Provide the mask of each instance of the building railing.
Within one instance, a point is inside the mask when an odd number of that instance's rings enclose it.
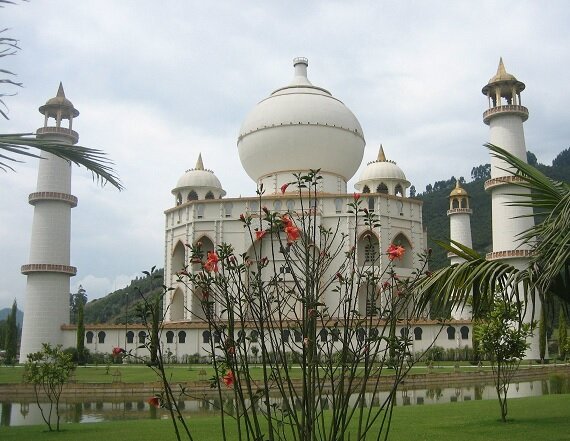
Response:
[[[493,260],[497,260],[513,258],[529,258],[533,255],[532,250],[520,249],[515,250],[508,250],[492,252],[486,254],[486,260],[492,261]]]
[[[62,127],[43,127],[37,129],[36,132],[37,135],[46,134],[55,134],[64,135],[70,137],[75,144],[78,140],[79,136],[77,132],[71,129]]]
[[[447,211],[447,215],[453,214],[460,213],[472,214],[472,209],[468,208],[452,208],[454,209],[450,209]]]
[[[73,266],[57,264],[44,264],[46,263],[39,264],[27,264],[21,266],[21,273],[25,275],[36,272],[51,272],[68,274],[72,276],[75,276],[77,272],[77,268]]]
[[[512,113],[519,114],[523,119],[524,122],[528,119],[529,113],[527,108],[521,105],[501,105],[499,106],[492,107],[483,113],[483,117],[484,123],[488,124],[489,120],[493,117],[501,113]]]
[[[522,183],[527,182],[519,176],[511,175],[507,176],[504,176],[490,179],[484,182],[484,190],[489,190],[489,189],[497,186],[518,183]]]
[[[37,201],[46,200],[55,200],[62,201],[68,203],[72,207],[76,207],[78,202],[78,198],[76,196],[64,193],[58,192],[34,192],[29,195],[29,203],[34,206]]]

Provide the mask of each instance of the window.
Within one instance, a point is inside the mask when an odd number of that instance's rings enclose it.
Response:
[[[337,213],[341,213],[342,211],[342,207],[343,203],[342,199],[338,198],[337,197],[334,201],[335,207],[335,212]]]
[[[177,206],[182,204],[182,196],[179,192],[176,197],[176,204]]]
[[[368,200],[368,207],[369,211],[373,212],[375,209],[375,201],[373,197],[369,197]]]
[[[284,343],[288,343],[290,338],[290,331],[288,330],[282,330],[281,333],[281,338]]]
[[[259,332],[256,330],[252,330],[250,334],[250,338],[251,342],[257,342],[259,337]]]
[[[321,342],[327,342],[328,335],[328,331],[325,329],[321,329],[321,331],[319,333],[319,337]]]
[[[204,205],[198,205],[197,204],[196,209],[197,218],[202,219],[204,215]]]
[[[400,336],[403,338],[407,338],[409,335],[409,328],[407,327],[403,327],[405,328],[401,328],[400,332]]]
[[[204,331],[202,334],[203,343],[210,343],[211,337],[211,333],[208,331]]]
[[[365,263],[373,263],[376,261],[377,255],[377,248],[376,243],[366,243],[364,249],[365,259]]]
[[[383,183],[383,182],[379,184],[376,191],[378,193],[384,194],[388,194],[388,189],[385,183]]]
[[[167,343],[173,343],[174,339],[174,332],[172,331],[167,331],[166,334]]]
[[[414,329],[414,339],[418,341],[423,339],[422,338],[423,331],[421,327],[417,327],[415,328]]]
[[[127,342],[132,344],[134,341],[134,332],[132,331],[128,331],[126,334]]]
[[[363,342],[365,339],[366,335],[366,331],[362,328],[358,328],[356,332],[357,338],[357,339],[359,342]]]
[[[191,201],[198,200],[198,194],[193,190],[191,191],[190,191],[187,197],[187,201]]]
[[[282,202],[280,200],[276,200],[273,205],[274,206],[274,210],[276,211],[280,211],[282,206]]]
[[[454,327],[450,326],[448,326],[447,330],[448,340],[452,340],[455,339],[456,330]]]
[[[145,342],[146,337],[146,333],[144,331],[140,331],[138,334],[138,340],[140,344],[144,344]]]
[[[395,195],[398,196],[398,195],[403,197],[404,195],[402,186],[399,184],[397,184],[395,188]]]
[[[292,211],[295,209],[295,201],[293,200],[289,200],[286,202],[287,210],[291,212]]]
[[[362,193],[370,193],[370,189],[366,184],[363,188]]]
[[[452,201],[452,209],[455,209],[459,208],[459,202],[455,197]]]
[[[246,337],[246,335],[245,331],[241,330],[238,333],[238,343],[243,343]]]
[[[366,305],[366,316],[374,316],[378,315],[378,309],[376,305],[375,291],[371,286],[368,290],[367,294]]]
[[[376,328],[371,328],[369,331],[369,335],[370,339],[375,339],[377,338],[379,334],[379,330]]]
[[[86,342],[87,344],[91,344],[93,343],[93,339],[94,335],[93,332],[89,331],[86,334]]]
[[[227,218],[231,217],[232,213],[233,205],[232,203],[228,203],[224,204],[225,217]]]
[[[98,343],[103,344],[104,344],[105,340],[106,334],[104,331],[100,331],[97,336],[98,336]]]
[[[464,197],[461,201],[461,208],[468,208],[467,199],[465,198]]]
[[[302,342],[303,339],[302,336],[301,332],[297,330],[294,331],[295,342]]]
[[[213,333],[214,339],[214,343],[220,343],[221,339],[221,336],[219,332],[218,331],[214,331],[214,335]]]
[[[332,339],[333,342],[336,342],[340,340],[341,330],[337,328],[333,328],[331,331]]]
[[[208,191],[206,195],[205,194],[205,199],[210,200],[211,200],[215,199],[214,195],[212,191]]]
[[[180,331],[178,334],[178,339],[179,343],[185,343],[186,337],[186,332],[184,331]]]
[[[466,326],[462,326],[460,329],[461,339],[463,340],[467,340],[469,337],[469,328]]]

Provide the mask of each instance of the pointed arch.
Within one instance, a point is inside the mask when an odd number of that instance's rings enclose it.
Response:
[[[198,195],[195,190],[191,190],[188,194],[187,199],[187,201],[191,201],[198,200]]]
[[[373,265],[380,266],[380,251],[379,240],[375,233],[370,231],[365,231],[359,238],[357,244],[357,262],[359,266],[368,266]]]
[[[171,258],[170,263],[171,274],[174,275],[178,272],[184,269],[186,260],[185,255],[185,247],[183,243],[179,239],[173,249]]]
[[[393,244],[402,246],[406,250],[402,258],[394,260],[394,267],[405,268],[413,268],[413,261],[414,251],[411,243],[404,233],[400,232],[394,238],[392,242]]]
[[[206,201],[207,200],[211,200],[215,199],[215,197],[212,191],[208,191],[205,196]]]
[[[404,197],[404,192],[403,188],[401,184],[397,184],[395,187],[394,193],[397,197],[398,196]]]
[[[368,185],[365,185],[363,188],[362,193],[370,193],[370,187],[369,189]]]
[[[452,204],[451,208],[454,209],[460,208],[460,204],[458,199],[457,198],[453,198],[452,200]]]
[[[181,205],[182,203],[182,197],[181,193],[178,193],[176,196],[176,206]]]
[[[176,288],[171,298],[171,302],[169,307],[170,311],[170,320],[173,321],[184,320],[184,293],[180,288]]]
[[[388,194],[388,189],[387,185],[383,182],[381,182],[377,187],[376,192],[379,193],[384,194]]]

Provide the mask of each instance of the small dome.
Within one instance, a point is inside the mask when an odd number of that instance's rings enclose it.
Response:
[[[459,181],[456,181],[455,187],[451,192],[449,197],[462,196],[469,196],[466,190],[461,187]]]
[[[401,168],[393,161],[387,160],[382,146],[380,146],[379,152],[377,160],[369,162],[363,171],[358,182],[355,184],[355,188],[360,191],[366,186],[374,190],[379,184],[384,183],[386,186],[389,182],[395,185],[399,184],[406,188],[410,187],[410,184]]]
[[[507,72],[504,65],[503,61],[501,56],[499,63],[496,74],[491,78],[486,86],[482,90],[483,95],[484,93],[486,96],[493,86],[500,86],[501,91],[505,90],[508,94],[511,90],[510,88],[514,85],[517,92],[522,92],[525,88],[525,84],[517,80],[515,76]]]
[[[172,191],[173,195],[184,189],[192,190],[196,189],[217,190],[220,196],[224,196],[226,193],[223,189],[219,180],[211,170],[204,169],[202,158],[200,153],[195,168],[187,170],[180,178],[177,183],[175,188]]]
[[[71,117],[76,117],[79,115],[79,111],[75,109],[71,101],[66,98],[62,83],[60,82],[58,90],[56,96],[48,100],[45,105],[41,106],[38,110],[43,114],[49,117],[57,117],[57,111],[63,110],[62,114],[62,118],[68,119]]]
[[[357,170],[363,157],[365,142],[361,126],[354,114],[327,90],[313,85],[307,78],[308,59],[297,57],[294,61],[295,76],[290,84],[276,90],[267,98],[258,103],[246,117],[240,129],[237,145],[241,162],[248,175],[257,182],[263,177],[281,172],[292,172],[316,169],[340,176],[347,182]]]

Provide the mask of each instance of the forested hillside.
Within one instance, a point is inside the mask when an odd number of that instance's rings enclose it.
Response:
[[[435,244],[434,240],[449,241],[449,221],[446,214],[449,207],[449,194],[455,185],[456,178],[452,176],[449,180],[437,181],[433,184],[429,184],[424,192],[415,196],[423,201],[423,222],[428,232],[428,244],[433,250],[431,269],[437,269],[449,264],[445,251]],[[471,197],[470,204],[473,211],[471,222],[473,245],[474,249],[481,253],[488,253],[492,248],[491,215],[491,196],[483,190],[484,181],[490,177],[490,164],[483,164],[472,169],[470,182],[465,182],[464,177],[459,178],[461,184]],[[553,161],[551,166],[538,163],[535,155],[529,151],[527,156],[528,162],[536,167],[542,172],[553,179],[570,182],[570,148],[561,152]]]
[[[135,279],[125,288],[113,292],[104,297],[90,301],[85,305],[84,314],[84,322],[87,324],[108,323],[115,324],[124,324],[127,319],[129,323],[136,323],[141,321],[136,313],[137,307],[142,302],[141,293],[147,299],[152,298],[162,293],[163,275],[163,269],[155,271],[151,276],[144,275]]]

